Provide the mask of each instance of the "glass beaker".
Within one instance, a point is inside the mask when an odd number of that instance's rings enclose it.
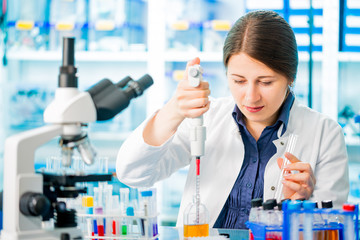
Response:
[[[196,200],[194,196],[193,201],[193,202],[189,204],[186,208],[184,212],[184,216],[183,220],[184,224],[184,237],[205,237],[209,236],[209,213],[207,209],[204,204],[201,203],[197,205]]]

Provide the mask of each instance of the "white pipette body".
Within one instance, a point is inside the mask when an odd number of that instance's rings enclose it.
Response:
[[[191,150],[191,155],[197,157],[203,156],[205,152],[206,129],[206,128],[203,124],[203,116],[201,116],[191,119],[192,123],[192,124],[190,132]],[[199,65],[194,65],[189,67],[188,73],[188,77],[189,85],[193,87],[195,87],[199,86],[203,78],[202,76],[203,70],[201,66]]]

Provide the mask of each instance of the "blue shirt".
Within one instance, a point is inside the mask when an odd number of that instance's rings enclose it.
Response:
[[[214,228],[243,229],[246,228],[245,223],[247,221],[251,206],[251,199],[263,197],[264,179],[264,172],[268,161],[276,152],[276,148],[272,141],[278,139],[277,132],[282,123],[284,124],[281,135],[286,131],[290,110],[294,101],[294,96],[291,90],[280,110],[280,113],[277,122],[271,126],[267,126],[262,132],[260,137],[257,142],[247,129],[242,114],[236,105],[232,114],[237,124],[244,144],[245,154],[241,169],[236,181],[220,214],[214,225]]]

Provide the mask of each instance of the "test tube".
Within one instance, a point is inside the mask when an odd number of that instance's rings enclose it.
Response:
[[[105,232],[104,222],[104,218],[99,216],[98,216],[96,220],[97,226],[97,232],[99,237],[102,236],[104,236]],[[103,213],[103,208],[101,207],[96,207],[94,211],[96,215],[103,215],[104,211]],[[99,240],[105,240],[100,238],[99,238]]]
[[[148,190],[147,191],[143,191],[141,192],[142,202],[144,210],[144,216],[147,217],[151,216],[152,214],[151,203],[152,191]],[[152,236],[152,224],[150,220],[145,218],[144,221],[145,236],[147,237]]]
[[[280,176],[279,177],[277,186],[275,194],[275,199],[279,202],[281,201],[282,197],[283,193],[282,195],[283,186],[282,182],[285,171],[284,168],[288,163],[289,165],[289,160],[284,156],[281,158],[283,159]],[[288,141],[287,146],[285,152],[288,152],[292,154],[294,153],[295,148],[298,137],[298,135],[294,134],[290,134],[288,138]]]
[[[126,214],[126,210],[129,205],[129,188],[120,188],[120,205],[121,213],[124,217]],[[121,223],[121,231],[122,235],[127,235],[128,230],[126,229],[128,228],[126,218],[122,218]]]
[[[156,216],[152,219],[153,232],[153,236],[154,236],[158,235],[158,231],[157,216],[157,200],[156,196],[157,196],[156,192],[156,188],[151,188],[152,194],[151,202],[152,216]]]
[[[129,204],[129,188],[120,188],[120,207],[123,215],[127,214],[126,213],[126,210]]]
[[[315,208],[315,202],[307,200],[303,201],[304,214],[303,229],[304,235],[304,239],[309,240],[313,240],[313,220],[314,220],[313,216],[313,212],[312,212]]]
[[[112,198],[112,212],[117,216],[121,216],[121,211],[119,197],[118,195],[113,195]],[[119,236],[120,234],[120,224],[119,217],[114,217],[112,220],[112,232],[113,236]]]
[[[290,201],[288,204],[288,210],[293,211],[290,215],[290,239],[293,240],[299,240],[299,226],[300,224],[298,211],[301,209],[301,202],[297,201]]]
[[[344,232],[345,238],[343,239],[348,239],[352,240],[355,239],[355,227],[353,218],[353,214],[347,214],[350,212],[354,213],[353,212],[355,211],[355,205],[351,204],[343,204],[343,210],[348,213],[345,213],[344,216]]]

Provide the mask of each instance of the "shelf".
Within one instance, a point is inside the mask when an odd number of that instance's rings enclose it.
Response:
[[[84,62],[91,62],[95,61],[106,62],[148,62],[148,52],[111,52],[89,51],[78,51],[75,56],[77,61]],[[222,62],[222,52],[205,52],[193,51],[187,52],[169,51],[165,53],[165,61],[170,62],[186,62],[198,56],[202,62]],[[61,51],[8,51],[7,56],[8,60],[29,61],[61,61],[62,55]],[[339,53],[340,61],[350,61],[346,59],[354,61],[360,61],[360,53]],[[306,52],[299,52],[299,61],[309,61],[309,54]],[[322,53],[318,52],[313,52],[313,61],[322,61]]]
[[[338,58],[339,62],[360,62],[360,52],[339,52],[338,54]]]
[[[309,53],[307,52],[302,52],[300,50],[298,54],[299,62],[308,62],[309,60]],[[313,61],[317,61],[321,62],[323,60],[323,56],[322,52],[313,52],[312,55]]]
[[[75,53],[75,57],[76,61],[85,62],[93,62],[91,61],[102,62],[144,62],[148,61],[148,52],[97,52],[79,51]],[[8,60],[29,61],[61,61],[62,57],[62,52],[58,51],[8,51],[7,56]]]
[[[186,62],[192,59],[192,58],[199,57],[202,62],[222,62],[223,60],[222,52],[198,52],[200,51],[187,52],[169,51],[165,53],[165,61],[170,62]],[[299,61],[301,62],[305,62],[309,61],[309,54],[306,52],[299,52]],[[312,56],[313,56],[313,61],[322,61],[322,53],[320,52],[314,52]]]
[[[185,51],[181,52],[177,51],[169,51],[165,52],[165,61],[170,62],[186,62],[196,57],[199,57],[202,62],[222,62],[222,52],[210,52],[190,51],[189,52]]]

